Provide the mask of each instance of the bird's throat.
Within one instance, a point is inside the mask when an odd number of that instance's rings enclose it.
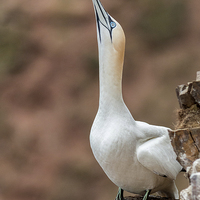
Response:
[[[114,55],[111,54],[109,55],[104,52],[99,52],[99,69],[100,89],[100,106],[102,106],[105,104],[109,104],[113,105],[117,103],[121,103],[123,102],[122,93],[122,76],[123,64],[123,60],[120,60],[116,54]]]

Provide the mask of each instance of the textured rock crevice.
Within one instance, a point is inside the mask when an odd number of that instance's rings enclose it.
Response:
[[[197,77],[196,81],[190,82],[187,84],[180,85],[176,88],[176,92],[178,100],[180,106],[180,110],[178,110],[178,118],[176,126],[174,131],[169,131],[169,135],[171,140],[171,143],[177,156],[177,160],[186,171],[186,177],[189,179],[190,185],[189,187],[181,191],[180,196],[180,200],[187,200],[200,199],[200,72],[197,72]]]

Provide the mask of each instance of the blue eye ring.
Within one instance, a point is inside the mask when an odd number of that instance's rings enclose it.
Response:
[[[116,27],[116,23],[112,21],[111,23],[110,21],[110,24],[111,28],[115,28]]]

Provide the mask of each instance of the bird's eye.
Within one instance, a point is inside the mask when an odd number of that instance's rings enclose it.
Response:
[[[111,23],[110,21],[110,24],[111,28],[115,28],[116,27],[116,23],[112,21]]]

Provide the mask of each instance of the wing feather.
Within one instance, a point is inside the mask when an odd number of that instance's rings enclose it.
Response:
[[[150,140],[146,141],[140,145],[137,149],[137,157],[140,163],[145,167],[156,174],[160,175],[165,177],[166,176],[171,179],[175,180],[177,175],[181,170],[181,165],[177,162],[176,157],[176,155],[170,143],[170,140],[168,135],[164,135],[159,137],[148,139]]]

